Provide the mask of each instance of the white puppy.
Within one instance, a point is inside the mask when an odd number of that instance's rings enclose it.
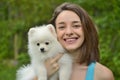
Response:
[[[47,77],[47,73],[44,63],[45,60],[49,58],[53,58],[56,54],[64,53],[64,54],[60,60],[58,62],[60,66],[60,69],[58,71],[58,75],[56,72],[52,77],[51,75],[50,80],[57,80],[58,76],[59,78],[59,80],[70,80],[70,78],[72,67],[72,59],[70,55],[68,55],[59,42],[58,42],[55,30],[53,26],[54,25],[49,24],[47,25],[45,25],[37,27],[31,28],[28,33],[28,50],[29,50],[28,52],[30,56],[31,60],[31,64],[27,66],[20,68],[17,72],[17,80],[33,80],[33,79],[36,75],[38,78],[38,80],[48,80]]]

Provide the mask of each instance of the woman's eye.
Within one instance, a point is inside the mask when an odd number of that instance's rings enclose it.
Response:
[[[57,28],[61,30],[65,28],[65,26],[59,26],[59,27]]]
[[[73,25],[74,28],[78,28],[82,26],[80,25]]]

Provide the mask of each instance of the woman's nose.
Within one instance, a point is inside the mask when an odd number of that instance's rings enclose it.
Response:
[[[71,36],[73,33],[73,32],[72,28],[68,27],[68,29],[67,27],[65,32],[67,36]]]

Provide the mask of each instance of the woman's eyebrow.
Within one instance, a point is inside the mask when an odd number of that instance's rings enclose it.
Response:
[[[71,23],[81,23],[81,21],[74,21]]]
[[[60,22],[57,24],[64,24],[64,22]]]

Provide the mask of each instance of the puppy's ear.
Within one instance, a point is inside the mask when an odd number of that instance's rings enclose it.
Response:
[[[35,32],[35,28],[30,28],[28,34],[28,36],[33,36],[31,35]]]
[[[57,37],[56,33],[55,28],[52,24],[48,24],[47,26],[51,32],[55,37]]]

